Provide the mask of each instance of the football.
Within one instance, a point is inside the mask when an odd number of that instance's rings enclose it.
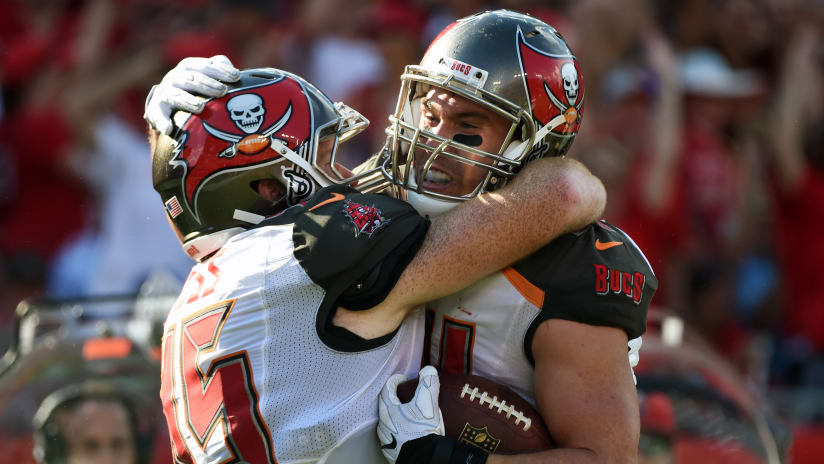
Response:
[[[444,419],[446,435],[454,438],[461,442],[476,446],[489,453],[502,454],[513,454],[538,451],[553,448],[554,444],[546,427],[539,413],[531,404],[507,387],[497,382],[476,375],[440,373],[440,385],[439,404]],[[399,398],[403,403],[412,400],[419,379],[415,378],[399,384],[397,392]]]

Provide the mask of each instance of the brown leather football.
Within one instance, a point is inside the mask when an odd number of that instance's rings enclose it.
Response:
[[[455,438],[461,442],[476,446],[490,453],[501,454],[513,454],[538,451],[553,448],[554,443],[539,413],[531,404],[507,387],[489,379],[474,375],[439,373],[440,385],[439,404],[444,418],[446,435]],[[399,398],[403,403],[412,400],[419,379],[415,378],[399,384],[397,392]]]

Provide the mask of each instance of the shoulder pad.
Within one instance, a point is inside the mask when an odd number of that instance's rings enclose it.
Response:
[[[374,269],[390,257],[411,254],[410,259],[423,241],[429,223],[407,203],[387,196],[363,194],[347,186],[334,185],[320,190],[304,205],[294,211],[289,211],[289,218],[294,225],[293,236],[296,257],[312,280],[333,294],[338,295],[355,283],[368,278]],[[409,260],[392,259],[392,262],[405,267]],[[382,269],[387,273],[400,275],[400,270]]]
[[[564,235],[512,267],[531,283],[545,292],[542,311],[535,325],[549,318],[561,318],[596,325],[604,325],[623,328],[630,339],[640,336],[645,331],[647,310],[658,285],[654,272],[641,251],[628,235],[602,220],[576,232]]]

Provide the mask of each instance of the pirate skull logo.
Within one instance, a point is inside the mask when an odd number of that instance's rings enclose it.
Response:
[[[264,121],[265,111],[262,98],[256,94],[248,93],[235,96],[227,101],[226,107],[232,120],[238,128],[247,134],[252,134],[256,133]]]
[[[563,88],[569,105],[574,106],[577,102],[579,86],[578,74],[573,63],[567,61],[561,68],[561,73],[563,81]]]
[[[580,69],[572,53],[564,54],[551,53],[527,42],[519,27],[517,34],[519,55],[525,82],[534,118],[547,130],[555,133],[574,134],[579,130],[585,97],[584,84]]]

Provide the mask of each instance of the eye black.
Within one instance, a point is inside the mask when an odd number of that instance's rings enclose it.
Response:
[[[474,147],[476,146],[480,146],[483,142],[482,136],[478,135],[456,134],[453,138],[454,141],[465,145]]]

